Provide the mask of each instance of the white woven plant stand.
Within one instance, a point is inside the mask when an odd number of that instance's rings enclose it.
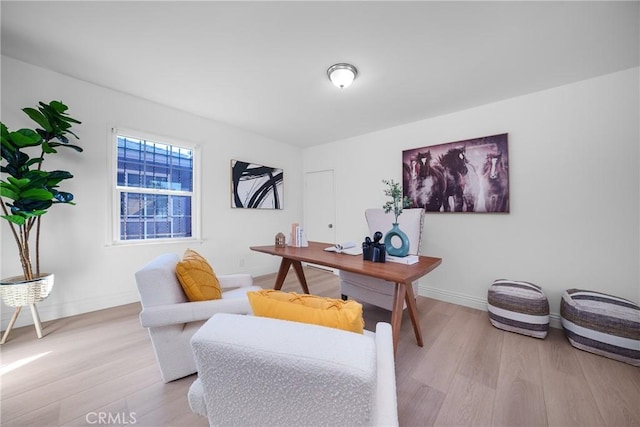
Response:
[[[38,338],[42,338],[42,328],[36,304],[47,298],[53,286],[54,280],[54,274],[42,274],[40,277],[26,282],[12,283],[21,279],[24,276],[18,276],[4,279],[0,285],[0,292],[3,302],[10,307],[15,307],[14,313],[0,341],[0,344],[4,344],[18,317],[23,306],[29,305],[33,319],[36,332]]]

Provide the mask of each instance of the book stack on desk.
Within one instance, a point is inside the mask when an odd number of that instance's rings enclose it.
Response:
[[[304,230],[298,223],[293,223],[292,225],[290,243],[289,245],[293,247],[308,247],[308,244]]]
[[[415,264],[419,262],[419,256],[417,255],[408,255],[404,257],[402,257],[392,256],[387,254],[386,259],[386,261],[398,263],[402,264],[411,265]]]

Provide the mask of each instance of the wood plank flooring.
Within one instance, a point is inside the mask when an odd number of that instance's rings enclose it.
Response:
[[[560,330],[553,329],[544,341],[502,331],[491,326],[485,312],[418,296],[417,306],[425,345],[418,348],[408,317],[404,315],[396,363],[399,418],[401,426],[640,426],[640,369],[573,348]],[[147,333],[138,320],[139,304],[123,306],[44,323],[44,338],[37,340],[33,326],[15,329],[1,348],[0,421],[2,426],[85,426],[89,425],[148,426],[207,426],[207,420],[191,413],[185,396],[195,375],[167,384],[162,383]],[[311,292],[324,296],[339,297],[338,276],[316,268],[305,268]],[[390,321],[390,312],[365,305],[366,328],[373,330],[377,321]],[[295,276],[290,274],[282,290],[301,292]],[[276,274],[255,278],[256,284],[270,289]]]

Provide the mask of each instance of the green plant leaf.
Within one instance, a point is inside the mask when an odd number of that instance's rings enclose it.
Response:
[[[33,120],[41,126],[48,132],[52,131],[51,125],[46,117],[39,111],[35,109],[27,107],[22,110],[24,112]]]
[[[33,146],[37,145],[41,143],[42,139],[38,133],[30,129],[20,129],[20,130],[9,133],[9,137],[18,148],[29,146]]]
[[[43,114],[48,117],[53,117],[59,114],[52,105],[54,101],[53,101],[49,104],[47,104],[43,102],[38,102],[39,106],[38,108],[41,112]]]
[[[49,154],[53,154],[58,152],[53,148],[52,147],[50,143],[45,140],[42,145],[42,149],[44,153]]]
[[[4,156],[4,149],[11,150],[15,148],[13,143],[12,143],[10,138],[10,134],[7,128],[4,124],[0,122],[0,138],[3,149],[3,158]]]
[[[63,147],[67,147],[72,149],[78,152],[83,152],[83,148],[76,145],[59,143],[55,142],[50,142],[49,145],[53,147],[59,147],[57,146]]]
[[[82,122],[67,115],[65,115],[64,118],[64,120],[68,122],[77,124],[81,124]]]
[[[53,194],[49,191],[45,189],[39,188],[32,188],[34,189],[29,189],[20,193],[20,197],[23,199],[27,199],[43,201],[44,200],[49,200],[53,198]]]
[[[24,211],[20,211],[16,209],[15,212],[17,212],[16,215],[21,216],[27,219],[43,215],[47,213],[47,211],[46,210],[42,210]]]
[[[68,108],[67,106],[60,101],[51,101],[49,104],[49,105],[52,109],[58,113],[64,113]]]
[[[4,215],[0,217],[12,223],[16,224],[20,226],[24,225],[26,218],[22,216],[18,215]]]
[[[0,188],[7,188],[11,190],[16,192],[19,191],[19,187],[16,186],[8,181],[0,181]]]
[[[12,189],[4,185],[0,185],[0,195],[1,197],[5,197],[9,199],[14,200],[18,199],[19,195],[19,193]],[[1,184],[5,184],[4,182]]]
[[[57,185],[60,181],[73,178],[73,175],[67,171],[55,170],[57,171],[52,171],[47,173],[46,182],[46,186],[51,187]]]
[[[59,119],[63,121],[72,122],[72,123],[81,124],[81,122],[69,116],[66,112],[68,109],[68,107],[60,101],[53,101],[49,104],[58,114],[59,112]]]
[[[53,200],[43,200],[25,199],[15,200],[12,210],[14,212],[33,212],[48,209],[53,204]]]
[[[66,192],[57,192],[57,190],[54,194],[54,198],[60,203],[72,203],[72,202],[74,198],[73,194]]]
[[[67,134],[68,133],[72,135],[77,139],[79,139],[79,138],[73,131],[69,130],[67,130]]]
[[[15,148],[13,144],[11,142],[9,138],[2,137],[1,140],[3,151],[2,157],[4,158],[5,156],[5,150],[12,150]]]
[[[17,179],[11,176],[9,176],[6,180],[18,189],[20,189],[25,187],[30,184],[30,179],[27,178]]]
[[[26,162],[24,164],[25,167],[29,167],[35,164],[40,163],[44,160],[42,157],[38,157],[30,159]]]

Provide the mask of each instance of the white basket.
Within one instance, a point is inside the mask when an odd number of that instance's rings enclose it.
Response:
[[[52,289],[54,282],[54,274],[40,274],[40,277],[27,281],[23,280],[24,276],[16,276],[4,279],[0,283],[0,291],[3,302],[7,305],[13,307],[19,307],[40,302],[48,297]]]

